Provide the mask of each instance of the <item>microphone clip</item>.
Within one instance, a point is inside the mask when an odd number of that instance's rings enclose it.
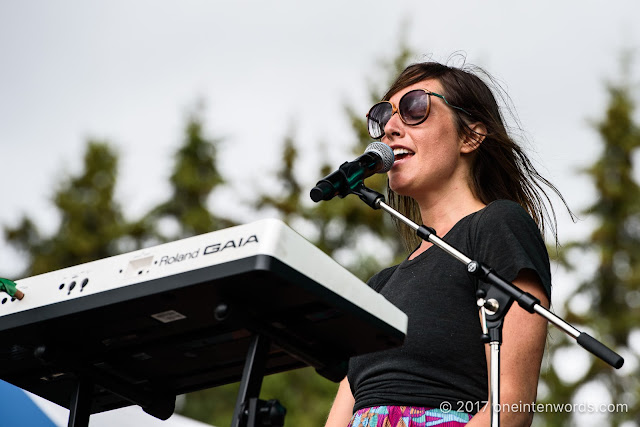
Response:
[[[336,196],[343,198],[352,193],[352,191],[360,185],[362,185],[361,168],[360,164],[356,161],[344,162],[336,171],[317,182],[316,186],[311,190],[310,197],[315,203],[323,200],[329,200]]]
[[[364,202],[369,206],[374,209],[380,209],[380,203],[385,203],[385,197],[381,194],[363,185],[363,183],[359,183],[361,184],[350,192],[356,195]]]

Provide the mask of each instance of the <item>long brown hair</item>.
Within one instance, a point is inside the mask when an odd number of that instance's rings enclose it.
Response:
[[[499,91],[499,86],[491,76],[479,67],[467,65],[462,68],[457,68],[434,62],[424,62],[408,66],[399,76],[382,99],[389,100],[394,94],[407,87],[428,79],[437,79],[445,90],[443,94],[449,103],[468,111],[469,116],[455,109],[456,126],[460,136],[467,135],[474,139],[479,136],[467,125],[477,122],[484,124],[487,130],[481,145],[476,149],[471,169],[472,191],[485,204],[500,199],[507,199],[517,202],[530,214],[544,235],[546,225],[550,222],[552,233],[557,244],[556,213],[543,185],[558,195],[573,218],[573,214],[558,189],[546,179],[540,175],[521,146],[511,136],[507,130],[502,112],[489,85],[494,86],[496,92],[500,92],[501,98],[506,103],[508,97]],[[416,201],[410,197],[398,195],[388,188],[389,205],[393,207],[415,222],[421,224],[421,215]],[[411,230],[397,224],[407,248],[411,250],[420,242]],[[482,75],[490,81],[486,83],[478,75]]]

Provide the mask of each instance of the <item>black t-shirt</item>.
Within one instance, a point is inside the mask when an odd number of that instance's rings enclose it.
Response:
[[[476,302],[477,281],[467,274],[465,266],[439,248],[433,246],[412,260],[406,260],[399,265],[383,270],[371,278],[368,284],[408,315],[407,337],[401,347],[354,357],[350,360],[348,377],[355,400],[354,411],[367,407],[385,405],[431,407],[438,408],[443,401],[450,402],[454,410],[461,406],[459,402],[475,402],[466,406],[476,412],[487,399],[487,370],[484,346],[480,339],[482,333]],[[506,280],[513,281],[522,269],[530,269],[536,272],[549,296],[551,292],[551,280],[549,259],[541,234],[535,223],[523,208],[515,202],[500,200],[491,203],[481,210],[463,218],[442,238],[452,246],[471,258],[487,264]],[[513,309],[522,309],[514,305]]]

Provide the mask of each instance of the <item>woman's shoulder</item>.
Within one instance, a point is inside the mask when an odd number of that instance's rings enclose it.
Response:
[[[525,209],[518,203],[514,201],[510,200],[503,199],[499,199],[488,203],[484,210],[488,213],[497,214],[511,214],[524,215],[529,216]]]
[[[537,224],[526,210],[521,205],[516,202],[509,200],[500,199],[489,203],[486,207],[475,213],[470,222],[470,231],[477,236],[477,233],[484,234],[499,234],[503,233],[514,234],[524,233],[527,235],[535,234],[541,236],[541,232]]]
[[[500,199],[491,202],[484,208],[476,213],[476,221],[483,223],[491,223],[509,221],[516,221],[520,222],[523,221],[535,225],[535,223],[529,214],[521,205],[514,201],[504,199]]]
[[[367,282],[370,287],[378,292],[382,288],[397,269],[398,265],[393,265],[395,266],[388,267],[380,271],[371,277]]]

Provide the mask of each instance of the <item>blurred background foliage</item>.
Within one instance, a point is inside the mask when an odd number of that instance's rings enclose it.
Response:
[[[592,234],[582,241],[564,243],[556,255],[557,267],[570,271],[582,268],[586,254],[596,261],[591,274],[556,311],[580,329],[587,330],[626,357],[627,364],[619,373],[591,356],[581,377],[567,380],[562,374],[562,363],[553,363],[576,344],[551,328],[547,361],[544,366],[539,396],[540,403],[583,403],[583,392],[596,385],[604,386],[605,402],[628,404],[628,413],[606,413],[601,425],[636,425],[640,415],[640,386],[638,365],[640,328],[640,190],[634,179],[633,159],[640,142],[640,130],[635,122],[631,80],[627,75],[622,82],[609,84],[609,105],[593,126],[602,138],[602,153],[594,164],[582,171],[590,176],[597,191],[596,200],[584,208],[583,215],[596,221]],[[218,149],[221,139],[206,135],[203,110],[197,104],[184,124],[183,138],[175,153],[168,197],[139,218],[128,220],[114,195],[118,174],[118,154],[108,141],[87,140],[82,171],[76,176],[65,177],[53,190],[52,201],[61,217],[57,229],[46,236],[27,214],[14,225],[4,225],[4,237],[8,243],[19,250],[28,261],[22,277],[26,277],[234,225],[238,220],[217,213],[211,197],[228,184],[218,169]],[[279,169],[260,173],[272,173],[282,190],[275,192],[261,191],[247,203],[256,214],[267,212],[281,218],[295,229],[311,229],[310,241],[364,280],[380,269],[407,256],[388,217],[369,208],[355,197],[313,205],[307,194],[315,182],[305,182],[295,173],[299,160],[296,137],[293,129],[282,141],[282,161]],[[323,425],[337,388],[334,384],[308,368],[265,377],[261,398],[278,398],[287,409],[286,425]],[[180,413],[216,426],[230,425],[238,383],[187,394]],[[414,55],[410,47],[401,41],[395,57],[380,62],[378,70],[367,82],[371,105],[379,100],[390,83]],[[363,113],[368,106],[342,105],[352,131],[351,152],[358,156],[370,142]],[[535,415],[534,424],[552,426],[577,425],[576,414],[564,412],[549,412]],[[324,176],[337,167],[324,157],[318,160],[317,178]],[[368,179],[367,185],[383,193],[387,178],[378,175]]]
[[[626,409],[609,411],[605,414],[585,414],[600,417],[605,416],[600,425],[637,425],[640,418],[640,374],[638,365],[640,329],[640,188],[634,178],[634,159],[640,146],[640,128],[634,120],[635,107],[632,96],[633,85],[626,71],[618,82],[608,84],[609,101],[602,116],[593,123],[594,130],[599,133],[602,146],[601,153],[594,163],[585,167],[582,172],[589,176],[596,190],[596,199],[583,209],[581,217],[590,217],[594,222],[594,229],[585,239],[566,243],[557,253],[557,262],[573,273],[588,271],[588,277],[580,283],[561,307],[555,307],[569,323],[602,341],[626,358],[624,367],[617,371],[595,357],[588,357],[581,375],[568,378],[562,373],[563,359],[571,360],[576,350],[583,351],[556,328],[550,328],[551,336],[547,356],[553,363],[543,373],[541,388],[544,392],[539,400],[544,403],[571,403],[579,405],[587,401],[586,397],[598,393],[605,395],[604,404],[624,405]],[[537,425],[554,426],[575,425],[575,413],[558,411],[537,416]]]

